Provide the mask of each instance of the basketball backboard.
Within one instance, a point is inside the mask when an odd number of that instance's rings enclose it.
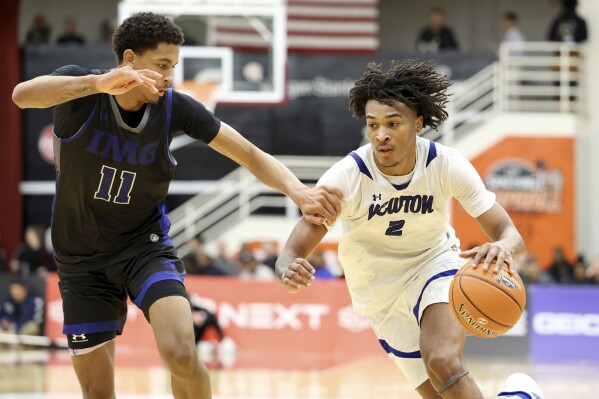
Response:
[[[179,64],[175,71],[175,88],[184,87],[188,90],[193,90],[194,82],[198,82],[198,87],[207,83],[216,83],[218,87],[214,94],[214,100],[219,103],[260,104],[277,104],[285,101],[286,89],[287,38],[286,33],[286,4],[284,0],[124,0],[119,3],[118,12],[119,23],[135,13],[150,11],[171,17],[178,25],[182,27],[186,37],[186,44],[181,48]]]

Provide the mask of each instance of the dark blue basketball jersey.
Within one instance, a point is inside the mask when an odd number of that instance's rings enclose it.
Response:
[[[55,112],[55,127],[54,150],[57,170],[56,193],[53,205],[52,238],[57,261],[61,270],[90,270],[135,256],[146,245],[158,241],[172,245],[168,233],[170,223],[166,215],[164,202],[176,164],[168,147],[176,131],[185,130],[189,134],[208,142],[216,135],[221,122],[198,103],[205,114],[200,117],[207,123],[193,123],[198,107],[173,106],[173,96],[184,96],[170,89],[156,104],[148,104],[139,112],[140,120],[135,126],[129,126],[122,118],[127,112],[120,109],[114,97],[106,94],[98,94],[84,98],[78,107],[71,106],[72,112]],[[74,120],[80,127],[74,134],[61,132]],[[92,71],[99,74],[105,71]]]

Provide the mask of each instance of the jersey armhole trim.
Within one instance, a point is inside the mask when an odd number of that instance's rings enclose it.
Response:
[[[366,165],[360,156],[354,151],[352,151],[349,155],[352,157],[357,164],[360,171],[362,173],[368,177],[372,180],[373,180],[373,178],[368,169]]]
[[[167,92],[166,105],[167,109],[166,112],[167,116],[167,120],[165,125],[164,136],[164,150],[166,157],[171,169],[173,169],[177,166],[177,162],[170,150],[169,136],[170,132],[170,127],[172,116],[172,103],[173,89],[169,88]]]
[[[54,136],[58,138],[61,142],[70,142],[75,140],[80,137],[82,133],[86,130],[87,126],[91,123],[92,117],[94,116],[96,109],[97,105],[97,101],[93,107],[85,123],[79,128],[75,134],[71,136],[66,138],[62,138],[57,135],[54,128],[55,126],[53,128],[53,132]]]
[[[427,158],[426,163],[426,168],[437,156],[437,154],[435,142],[431,140],[429,143],[429,149]]]

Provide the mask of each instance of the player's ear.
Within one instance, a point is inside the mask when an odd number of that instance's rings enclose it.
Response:
[[[135,54],[133,50],[129,49],[128,49],[124,51],[123,55],[123,59],[126,65],[130,66],[134,66],[133,65],[135,58]]]
[[[416,132],[419,133],[423,128],[423,118],[421,115],[417,117],[416,124]]]

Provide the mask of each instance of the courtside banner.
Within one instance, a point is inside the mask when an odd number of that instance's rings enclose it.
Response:
[[[529,308],[529,332],[531,357],[535,360],[543,361],[552,360],[599,360],[599,287],[593,286],[555,285],[535,285],[528,288]]]
[[[470,160],[480,175],[488,189],[496,194],[497,200],[508,212],[524,239],[527,250],[537,258],[541,267],[546,268],[551,262],[551,258],[554,248],[562,248],[567,258],[575,259],[575,216],[574,139],[570,137],[543,137],[507,137],[475,158]],[[488,239],[475,220],[468,215],[463,208],[454,201],[452,223],[464,249],[483,244]]]
[[[237,347],[237,357],[233,366],[246,367],[272,367],[293,369],[328,367],[372,354],[379,355],[384,353],[366,318],[358,315],[353,311],[345,280],[325,280],[312,282],[312,286],[296,294],[287,294],[278,281],[259,281],[243,280],[232,277],[208,277],[188,276],[185,281],[186,287],[195,302],[215,313],[225,334],[233,339]],[[127,352],[139,358],[134,361],[148,364],[160,364],[160,359],[156,350],[152,331],[141,312],[131,302],[123,335],[117,338],[117,363],[119,352]],[[46,332],[50,338],[62,337],[62,302],[59,295],[56,275],[52,274],[48,279],[47,325]],[[213,333],[208,336],[211,340],[215,337]]]

